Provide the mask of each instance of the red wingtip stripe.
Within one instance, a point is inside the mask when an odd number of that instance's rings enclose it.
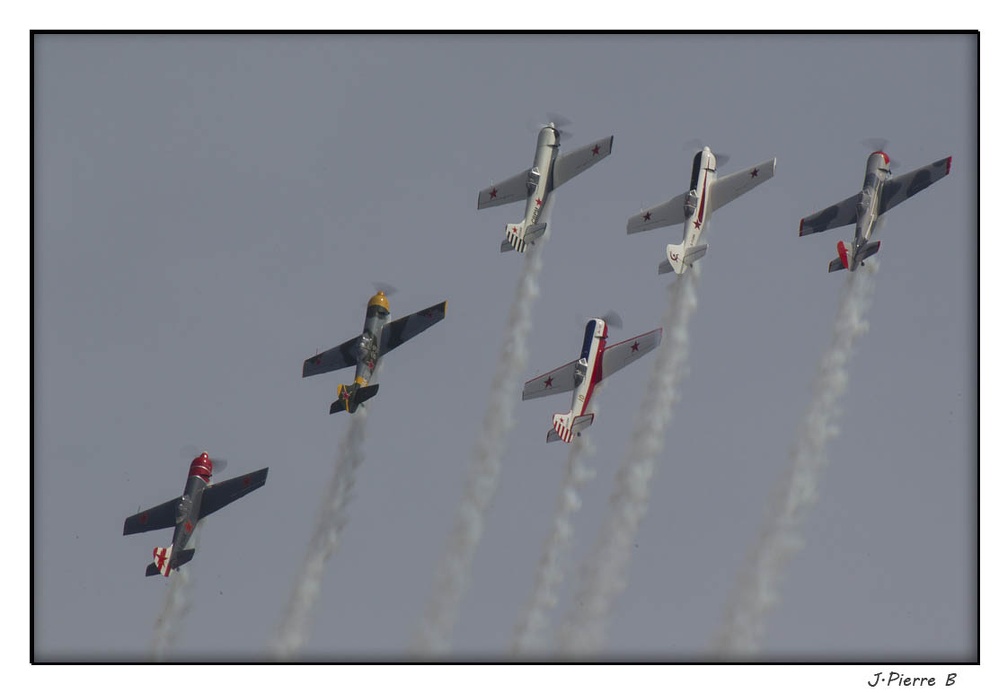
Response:
[[[946,174],[950,173],[951,161],[952,157],[950,156],[949,156],[946,161]]]
[[[803,229],[804,219],[803,217],[800,221],[799,230],[799,236],[803,236]]]

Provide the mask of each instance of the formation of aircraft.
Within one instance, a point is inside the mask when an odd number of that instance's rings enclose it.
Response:
[[[355,412],[358,406],[375,395],[378,390],[378,384],[368,385],[380,358],[408,340],[416,336],[445,317],[447,300],[390,322],[389,301],[384,290],[380,290],[368,301],[363,332],[339,345],[305,360],[303,364],[303,378],[356,365],[355,381],[349,385],[339,384],[337,391],[337,398],[330,406],[329,414],[339,411]]]
[[[505,225],[505,237],[500,246],[501,253],[513,250],[523,253],[528,245],[532,245],[546,234],[547,221],[539,221],[541,212],[553,190],[607,156],[611,153],[613,136],[604,138],[559,156],[561,132],[552,120],[539,131],[534,160],[532,167],[499,183],[481,190],[478,195],[477,210],[524,200],[526,204],[524,218],[519,222]]]
[[[776,158],[772,159],[723,177],[718,177],[716,155],[706,146],[694,156],[689,187],[687,191],[665,202],[629,218],[625,227],[628,235],[670,225],[683,224],[683,238],[681,243],[667,245],[664,259],[659,265],[658,274],[673,272],[681,274],[706,253],[709,244],[700,242],[708,221],[713,212],[772,177],[775,171]]]
[[[837,245],[838,256],[828,264],[828,273],[844,269],[854,271],[879,250],[880,241],[869,241],[880,217],[890,209],[926,188],[949,173],[951,165],[951,156],[936,161],[894,178],[891,173],[890,157],[882,150],[872,151],[868,157],[863,187],[858,193],[801,220],[799,226],[799,237],[850,224],[856,224],[853,247],[840,240]]]
[[[580,358],[525,382],[521,399],[526,400],[573,390],[571,409],[567,414],[558,413],[553,416],[552,428],[548,431],[546,441],[552,442],[559,440],[569,443],[594,421],[594,413],[586,413],[596,386],[604,379],[657,347],[661,340],[663,330],[659,328],[607,347],[608,331],[608,321],[602,318],[593,318],[586,323]],[[610,315],[609,320],[618,327],[618,320]]]
[[[712,212],[774,176],[776,158],[719,178],[716,155],[706,145],[694,155],[688,191],[628,219],[627,234],[683,223],[682,243],[668,244],[658,272],[682,274],[704,256],[709,246],[701,241]],[[618,316],[612,314],[587,321],[579,358],[525,382],[521,398],[525,400],[572,391],[571,411],[555,414],[545,440],[569,443],[594,421],[594,413],[587,412],[593,393],[603,379],[658,347],[663,336],[661,327],[607,347],[609,325],[620,327]],[[869,154],[862,191],[799,222],[799,237],[850,224],[856,224],[853,247],[841,241],[837,245],[838,257],[829,262],[829,272],[845,269],[853,271],[879,250],[880,242],[870,240],[877,221],[887,211],[950,173],[951,156],[896,177],[891,177],[890,157],[880,148]],[[223,460],[213,461],[205,451],[192,460],[182,495],[126,518],[123,535],[174,527],[173,542],[166,548],[156,547],[145,575],[167,575],[192,560],[195,549],[186,548],[200,520],[265,484],[268,467],[216,484],[210,482],[214,469],[223,470]],[[525,218],[506,227],[501,252],[516,250],[522,252],[545,236],[547,223],[538,219],[551,191],[612,153],[612,135],[559,156],[561,131],[553,120],[539,131],[533,167],[479,192],[477,210],[525,199]],[[354,383],[337,387],[337,396],[328,413],[353,412],[377,393],[379,385],[369,383],[381,357],[446,317],[446,300],[391,322],[387,291],[380,289],[368,300],[363,333],[303,361],[302,378],[356,365]]]
[[[182,495],[170,500],[132,515],[125,520],[123,534],[127,535],[174,527],[172,543],[166,548],[156,547],[153,552],[154,561],[147,566],[146,576],[160,574],[166,577],[174,570],[190,561],[196,549],[186,548],[200,520],[264,485],[267,477],[268,467],[243,476],[235,477],[219,483],[211,483],[214,465],[206,450],[192,460]],[[217,467],[223,470],[224,464],[218,460]]]

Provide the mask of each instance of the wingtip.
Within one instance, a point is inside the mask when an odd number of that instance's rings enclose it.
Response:
[[[799,230],[799,237],[803,236],[804,235],[803,230],[804,219],[803,217],[800,221]]]

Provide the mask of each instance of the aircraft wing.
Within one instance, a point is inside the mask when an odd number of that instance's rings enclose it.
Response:
[[[530,380],[525,383],[522,394],[522,399],[526,400],[569,391],[575,387],[575,367],[576,361],[572,361],[560,367]]]
[[[444,301],[412,314],[402,317],[387,324],[383,329],[381,335],[381,345],[379,354],[383,355],[445,318],[447,301]]]
[[[883,184],[879,209],[880,214],[888,210],[924,189],[949,173],[951,164],[951,157],[947,157],[915,170],[890,179]]]
[[[123,534],[126,535],[167,528],[175,525],[175,510],[182,497],[177,497],[161,504],[135,514],[125,519]]]
[[[776,157],[747,169],[741,170],[726,176],[717,178],[711,187],[709,204],[711,212],[727,204],[736,198],[749,191],[772,177],[775,173]]]
[[[659,328],[605,348],[602,357],[602,375],[603,379],[627,365],[635,361],[645,354],[653,350],[660,344],[662,336],[662,328]]]
[[[268,471],[268,467],[243,476],[234,477],[225,481],[208,486],[203,492],[200,508],[200,519],[205,517],[261,487],[265,484]]]
[[[626,227],[627,234],[632,234],[670,225],[681,224],[685,222],[684,204],[688,193],[684,192],[668,201],[644,211],[629,218]]]
[[[838,203],[804,218],[800,221],[799,236],[803,236],[854,223],[856,222],[856,207],[860,194],[860,192]]]
[[[303,366],[303,378],[340,369],[357,364],[356,347],[360,337],[357,336],[339,345],[305,360]]]
[[[526,199],[528,193],[527,184],[530,168],[495,185],[490,186],[480,191],[478,195],[477,210]]]
[[[609,136],[557,157],[553,167],[553,187],[556,188],[607,156],[611,153],[613,136]]]

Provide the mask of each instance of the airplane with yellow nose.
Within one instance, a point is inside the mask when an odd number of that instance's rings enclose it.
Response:
[[[369,384],[380,358],[403,343],[419,334],[445,317],[447,300],[417,312],[389,322],[390,311],[386,291],[380,290],[368,300],[363,333],[339,345],[305,360],[303,366],[303,378],[356,365],[355,381],[349,385],[339,384],[337,391],[337,399],[331,405],[329,414],[339,411],[355,412],[358,406],[375,395],[379,384]]]

